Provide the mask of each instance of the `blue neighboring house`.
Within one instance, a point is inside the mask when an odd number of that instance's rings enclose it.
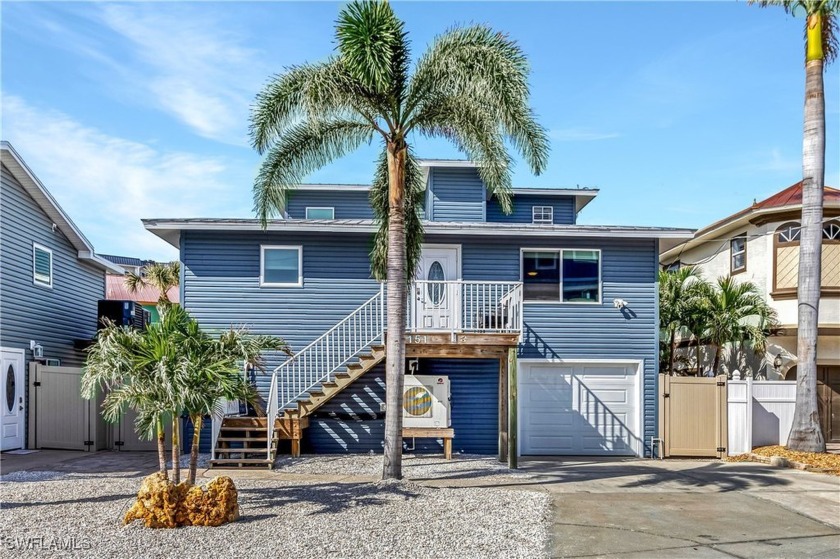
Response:
[[[80,366],[84,360],[84,353],[76,348],[76,340],[92,340],[97,328],[97,302],[105,296],[105,272],[123,274],[122,269],[97,255],[91,245],[11,145],[4,141],[0,146],[2,165],[0,197],[0,327],[0,344],[2,348],[0,414],[2,420],[0,450],[22,448],[25,444],[28,401],[26,374],[28,363],[34,361],[65,366]]]
[[[578,213],[599,194],[595,189],[514,189],[513,212],[505,216],[496,199],[487,193],[473,162],[425,159],[424,249],[416,279],[409,291],[407,359],[412,373],[449,377],[454,450],[468,453],[534,455],[650,455],[650,441],[657,433],[658,316],[657,293],[658,254],[692,236],[691,230],[647,227],[578,225]],[[256,219],[147,219],[145,227],[180,250],[182,305],[207,328],[224,329],[233,324],[284,337],[297,355],[291,362],[275,356],[267,373],[255,377],[271,418],[306,418],[301,443],[304,453],[381,452],[384,429],[384,354],[381,350],[384,302],[380,284],[371,277],[369,258],[375,226],[368,199],[367,185],[302,185],[290,194],[284,218],[271,221],[265,231]],[[440,440],[416,440],[417,451],[440,449]]]

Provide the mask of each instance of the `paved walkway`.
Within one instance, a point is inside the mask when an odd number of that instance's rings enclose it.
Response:
[[[840,477],[794,470],[772,468],[764,464],[693,460],[579,459],[522,460],[522,470],[530,476],[486,476],[483,471],[454,471],[419,482],[431,486],[488,486],[547,492],[553,497],[552,557],[605,557],[627,559],[684,558],[767,558],[783,557],[840,558]],[[41,455],[2,456],[0,467],[4,474],[17,469],[72,471],[120,472],[130,476],[143,476],[157,467],[155,453],[101,452],[96,454],[44,451]],[[317,483],[356,483],[375,480],[362,476],[299,474],[254,470],[204,471],[206,477],[225,473],[237,478],[260,478]]]

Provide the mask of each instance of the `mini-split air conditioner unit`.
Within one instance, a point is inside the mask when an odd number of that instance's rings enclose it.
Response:
[[[405,375],[403,398],[403,426],[408,427],[446,428],[451,427],[450,410],[450,384],[448,376],[420,375]]]

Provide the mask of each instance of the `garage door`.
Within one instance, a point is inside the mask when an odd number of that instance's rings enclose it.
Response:
[[[519,378],[519,427],[520,455],[632,455],[640,453],[638,379],[636,364],[614,363],[589,363],[535,364],[521,364]]]

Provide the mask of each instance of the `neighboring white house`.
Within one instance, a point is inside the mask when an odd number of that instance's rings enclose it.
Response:
[[[802,199],[801,182],[741,211],[697,231],[694,238],[661,254],[660,261],[665,267],[695,265],[706,279],[713,280],[722,276],[730,276],[755,283],[765,298],[776,311],[781,328],[771,339],[766,352],[757,356],[749,351],[724,353],[720,372],[729,373],[736,369],[745,375],[771,380],[796,378],[797,344],[797,292],[800,223]],[[840,190],[825,186],[822,260],[821,295],[818,324],[818,366],[819,394],[827,436],[833,431],[836,438],[840,438]],[[684,367],[696,368],[692,351],[681,350],[681,354],[687,357]],[[838,417],[834,429],[830,426],[832,414]],[[703,361],[709,361],[707,352]]]

